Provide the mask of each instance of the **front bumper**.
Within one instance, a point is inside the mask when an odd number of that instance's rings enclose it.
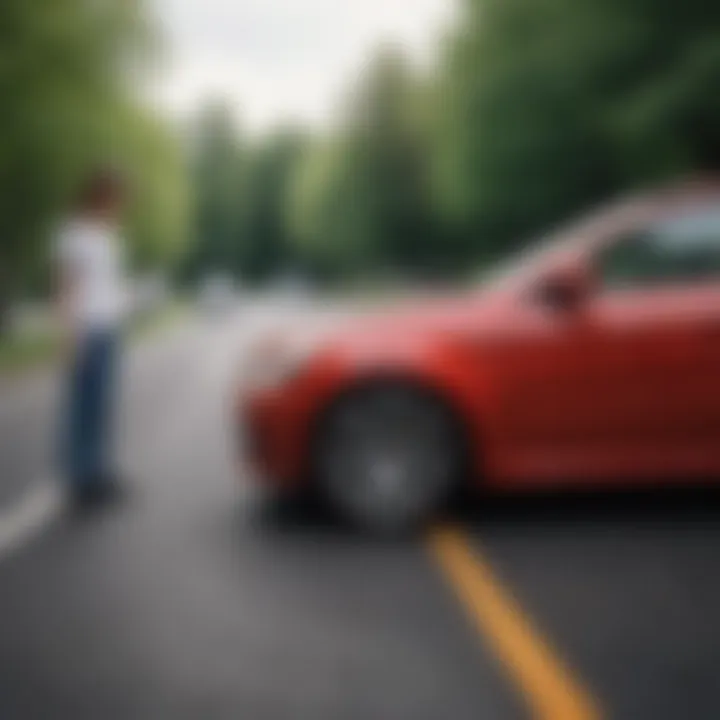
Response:
[[[263,485],[280,490],[297,490],[309,482],[312,474],[312,449],[317,420],[347,379],[343,367],[334,356],[318,355],[291,378],[277,388],[252,385],[252,378],[248,377],[236,394],[236,428],[245,469]]]
[[[236,431],[238,439],[241,467],[261,484],[280,490],[296,488],[303,483],[307,475],[307,441],[301,410],[287,393],[271,390],[254,390],[241,394],[236,411]]]

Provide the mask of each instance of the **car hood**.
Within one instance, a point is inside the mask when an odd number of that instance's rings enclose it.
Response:
[[[500,292],[477,291],[453,296],[410,298],[394,304],[355,315],[327,328],[324,340],[345,347],[376,345],[394,345],[420,341],[426,338],[435,338],[439,335],[459,336],[489,333],[501,324],[506,315],[507,297]]]
[[[372,307],[367,304],[339,304],[285,315],[280,322],[268,324],[257,337],[253,355],[258,357],[289,354],[308,355],[325,351],[336,351],[357,356],[370,357],[416,349],[442,338],[459,339],[491,334],[493,329],[501,327],[506,320],[506,298],[498,292],[476,291],[471,293],[437,296],[416,296]]]

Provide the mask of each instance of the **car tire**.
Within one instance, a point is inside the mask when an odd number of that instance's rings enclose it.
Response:
[[[452,414],[439,399],[417,387],[400,383],[377,383],[350,391],[334,404],[321,426],[319,441],[316,446],[316,471],[321,492],[332,508],[364,531],[377,535],[397,535],[416,529],[436,513],[455,489],[461,468],[463,455],[457,425]]]

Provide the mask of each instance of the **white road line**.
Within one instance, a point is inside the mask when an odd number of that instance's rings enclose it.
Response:
[[[58,516],[63,507],[63,495],[58,483],[51,480],[46,480],[33,484],[23,498],[7,509],[0,508],[0,562],[34,538]],[[237,355],[249,339],[267,324],[266,316],[261,315],[259,321],[254,315],[249,323],[243,316],[238,323],[243,331],[241,339],[232,340],[232,351],[224,345],[209,356],[200,371],[204,379],[220,384],[227,380],[228,392],[232,391],[232,383],[228,380]],[[175,421],[166,424],[160,442],[156,439],[152,445],[156,448],[174,448],[188,421],[188,406],[184,405],[179,408],[186,411],[169,416]],[[157,346],[149,344],[140,346],[133,354],[135,361],[141,364],[147,361],[147,355],[140,355],[138,351],[146,346],[148,353]],[[227,337],[227,327],[203,339],[202,347],[207,347],[207,341]],[[163,462],[166,455],[156,451],[153,456]],[[25,402],[28,394],[17,392],[20,400]],[[30,390],[37,392],[36,385],[30,385]]]
[[[0,560],[4,559],[33,538],[57,516],[63,505],[62,495],[56,483],[48,481],[44,481],[34,485],[18,503],[6,510],[0,510]]]

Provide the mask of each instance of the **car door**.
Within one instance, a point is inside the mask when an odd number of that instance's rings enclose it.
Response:
[[[496,393],[495,426],[501,466],[516,479],[528,483],[650,480],[719,468],[720,392],[719,364],[720,356],[720,289],[718,279],[720,264],[720,211],[705,207],[674,214],[612,238],[587,262],[596,287],[581,307],[567,313],[528,298],[512,329],[492,350]]]
[[[615,432],[610,434],[606,449],[607,457],[621,475],[654,479],[720,472],[720,206],[703,205],[671,212],[641,232],[609,245],[597,258],[598,295],[591,305],[590,320],[603,338],[615,377],[607,384],[624,399]]]
[[[529,289],[518,298],[518,309],[511,323],[493,338],[493,343],[484,349],[483,364],[491,367],[492,407],[492,443],[499,472],[516,484],[544,486],[617,475],[617,453],[613,451],[627,435],[626,419],[638,415],[629,407],[641,399],[626,393],[639,374],[628,360],[637,356],[628,343],[637,339],[613,328],[615,313],[598,305],[599,298],[588,298],[575,308],[562,308],[546,302],[544,294]]]

